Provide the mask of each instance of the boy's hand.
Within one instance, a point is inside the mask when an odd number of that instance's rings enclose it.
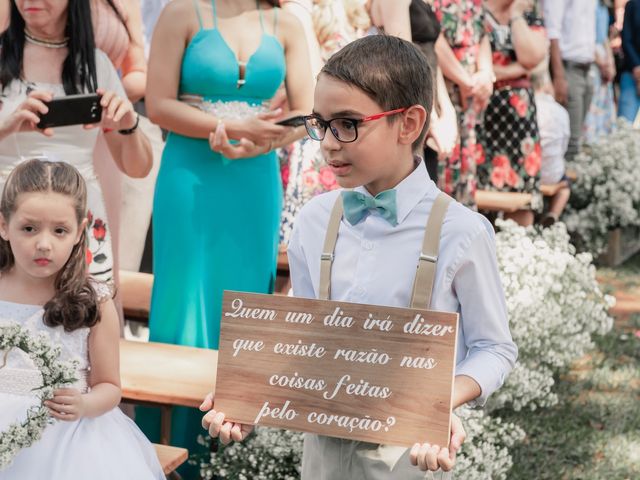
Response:
[[[52,416],[58,420],[69,421],[73,421],[78,420],[85,415],[85,404],[84,397],[78,389],[68,388],[54,390],[54,397],[50,400],[45,401],[44,405],[48,407]]]
[[[412,448],[410,452],[410,460],[412,465],[416,466],[423,471],[436,471],[440,469],[444,471],[450,471],[455,464],[455,455],[466,438],[466,434],[459,418],[454,414],[451,415],[451,431],[450,448],[441,448],[436,445],[432,445],[428,443],[420,444],[416,443]]]
[[[206,429],[213,438],[219,437],[221,442],[226,445],[232,441],[243,441],[253,430],[253,425],[242,424],[225,421],[225,414],[221,412],[216,412],[213,408],[213,393],[209,393],[199,408],[202,411],[209,411],[203,416],[202,423],[203,428]]]

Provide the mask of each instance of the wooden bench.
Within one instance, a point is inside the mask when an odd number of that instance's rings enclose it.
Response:
[[[530,208],[532,195],[527,193],[511,192],[501,192],[482,190],[477,190],[475,197],[476,203],[478,210],[494,212],[500,212],[513,213],[520,210],[524,210]]]
[[[214,350],[151,342],[139,342],[120,339],[121,385],[123,401],[160,407],[161,411],[161,443],[168,446],[171,426],[171,411],[173,406],[198,407],[208,393],[215,390],[216,371],[218,352]]]
[[[153,283],[153,275],[145,273],[135,272],[120,270],[119,275],[120,279],[119,290],[121,297],[125,318],[144,321],[148,321]]]
[[[154,444],[154,447],[164,474],[169,475],[171,474],[188,459],[188,450],[183,448],[175,447],[166,445]]]

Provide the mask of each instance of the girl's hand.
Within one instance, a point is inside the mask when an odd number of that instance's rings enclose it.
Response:
[[[52,416],[57,419],[65,421],[73,421],[78,420],[85,415],[85,407],[84,396],[78,389],[68,388],[54,390],[54,397],[50,400],[45,401],[44,405],[48,407]]]
[[[40,121],[40,114],[46,114],[49,110],[45,102],[49,102],[54,98],[51,92],[34,90],[27,97],[16,109],[16,110],[0,124],[0,139],[17,132],[34,131],[38,131],[48,137],[53,136],[53,129],[49,128],[43,129],[38,129],[37,125]]]
[[[271,149],[270,146],[274,143],[270,141],[266,144],[258,145],[246,138],[241,138],[237,144],[230,144],[225,127],[222,122],[218,122],[216,130],[210,134],[209,140],[210,148],[214,151],[221,154],[226,158],[231,160],[243,158],[249,158],[266,153]]]
[[[103,111],[101,124],[91,124],[85,125],[86,129],[94,128],[99,125],[106,130],[126,130],[134,127],[137,120],[137,113],[134,111],[132,103],[126,98],[120,98],[114,92],[101,89],[97,89],[96,93],[102,96],[100,101]]]
[[[432,445],[428,443],[420,444],[416,443],[412,448],[410,452],[410,460],[412,465],[416,466],[423,471],[434,471],[441,469],[444,471],[450,471],[455,464],[455,460],[456,454],[466,437],[466,434],[459,418],[454,414],[451,415],[451,429],[450,448],[441,448],[436,445]]]
[[[228,136],[234,140],[247,139],[256,144],[267,144],[271,141],[284,135],[289,127],[277,125],[272,121],[282,115],[282,108],[262,113],[250,118],[241,120],[229,120],[224,123],[226,123]]]
[[[213,393],[209,393],[199,408],[203,412],[209,410],[203,417],[202,422],[203,429],[206,429],[213,438],[219,437],[221,442],[226,445],[232,441],[243,441],[253,430],[253,425],[248,425],[224,421],[225,416],[224,413],[213,410]]]

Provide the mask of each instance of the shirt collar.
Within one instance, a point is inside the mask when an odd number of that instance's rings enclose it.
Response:
[[[396,193],[397,217],[398,224],[402,223],[419,202],[428,194],[435,192],[437,188],[435,184],[430,178],[425,165],[421,157],[415,156],[416,166],[413,171],[395,187]],[[358,186],[355,190],[371,197],[371,195],[364,186]]]

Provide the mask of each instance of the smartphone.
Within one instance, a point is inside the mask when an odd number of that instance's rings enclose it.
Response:
[[[100,103],[101,95],[95,94],[86,94],[72,95],[56,98],[49,102],[45,102],[49,109],[47,113],[40,116],[40,121],[36,127],[42,129],[53,127],[90,124],[100,122],[102,115],[102,108]]]
[[[275,123],[278,125],[290,127],[296,127],[304,125],[304,117],[302,116],[293,116],[295,117],[286,118]]]

